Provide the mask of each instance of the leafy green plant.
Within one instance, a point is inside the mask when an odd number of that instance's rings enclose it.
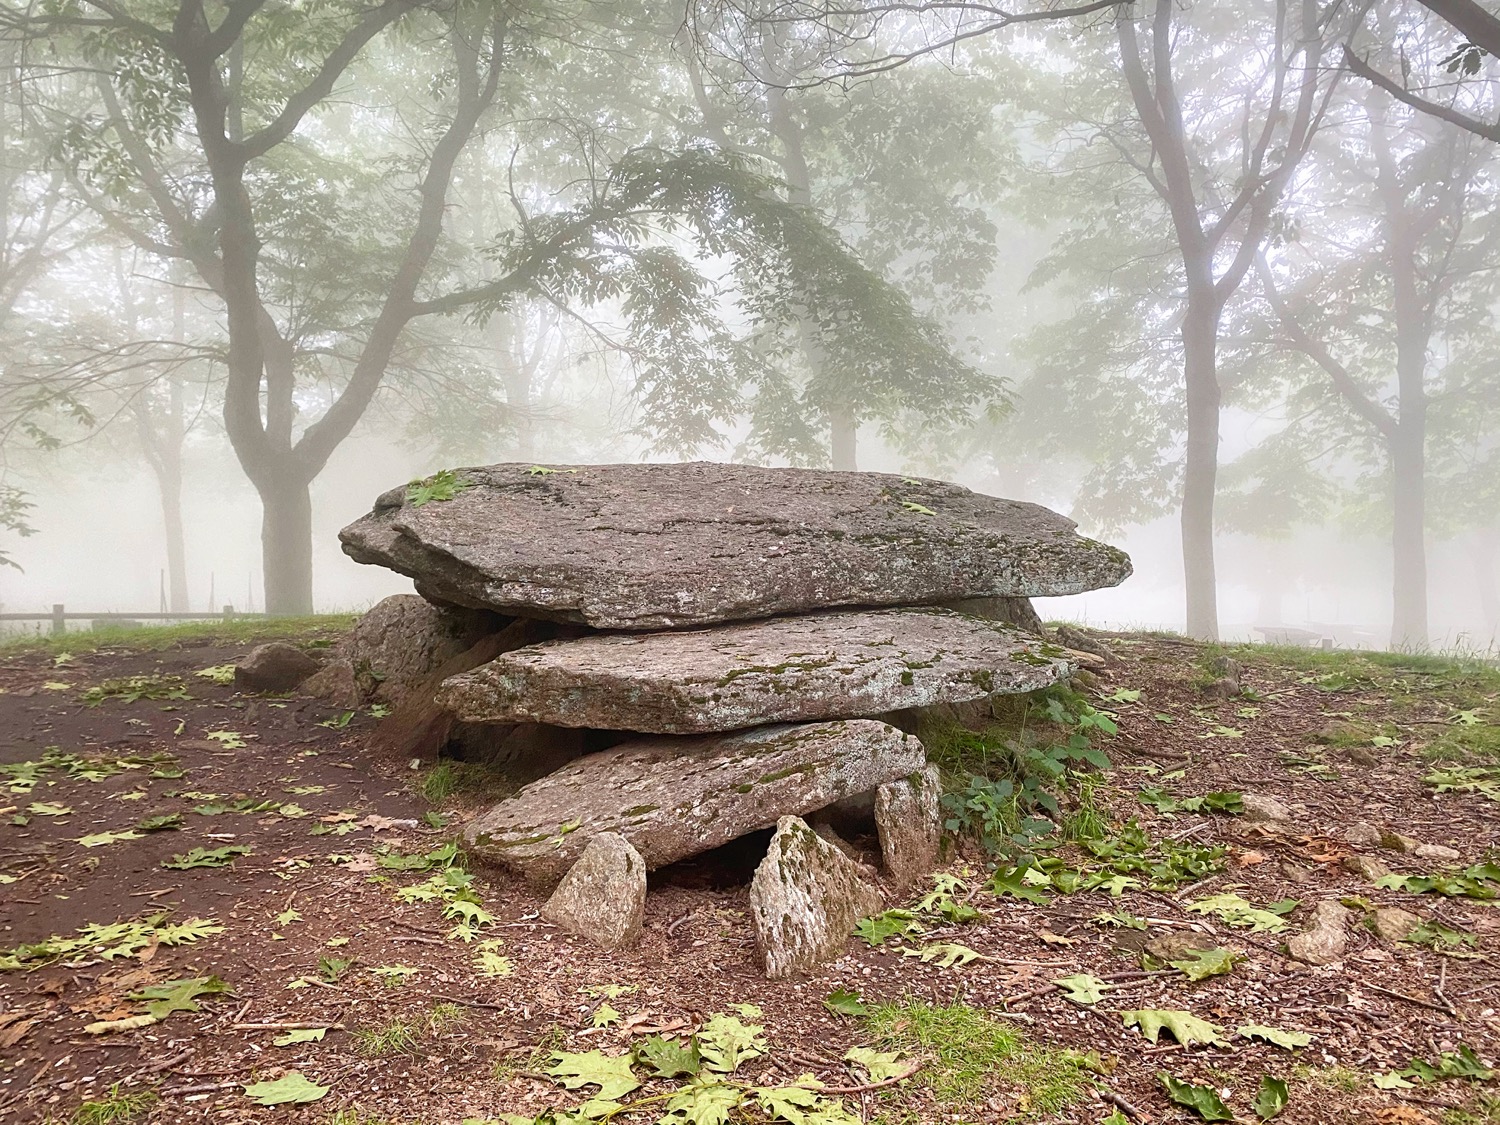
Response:
[[[443,502],[450,501],[463,492],[472,487],[471,482],[458,476],[454,470],[441,470],[431,476],[413,481],[408,485],[406,493],[406,502],[413,507],[420,507],[430,502]]]
[[[1028,854],[1044,845],[1066,820],[1061,802],[1074,778],[1108,766],[1108,758],[1093,744],[1096,736],[1117,734],[1117,725],[1109,715],[1093,708],[1081,694],[1056,686],[1026,698],[1019,733],[1013,737],[999,731],[982,734],[965,731],[946,731],[940,736],[934,757],[955,764],[978,762],[982,772],[971,772],[965,787],[944,794],[942,802],[947,830],[974,835],[991,854]],[[1079,838],[1100,832],[1098,820],[1087,815],[1073,824]],[[1059,739],[1046,733],[1060,728],[1065,734]],[[1042,724],[1042,732],[1030,725],[1033,721]]]

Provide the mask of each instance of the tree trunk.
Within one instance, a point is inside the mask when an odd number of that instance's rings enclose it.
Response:
[[[1476,583],[1481,610],[1485,623],[1485,636],[1478,641],[1487,649],[1495,647],[1500,640],[1500,586],[1497,582],[1496,558],[1500,551],[1500,528],[1483,528],[1475,531],[1470,548],[1470,556],[1474,566]]]
[[[488,326],[490,339],[510,418],[515,434],[514,452],[517,459],[528,462],[535,459],[535,426],[531,389],[532,366],[519,354],[518,337],[525,327],[518,327],[511,314],[501,311],[492,316]]]
[[[168,592],[168,607],[171,612],[187,612],[189,607],[185,555],[185,540],[182,515],[180,462],[174,460],[168,472],[158,473],[167,554]]]
[[[1385,203],[1392,283],[1392,311],[1395,325],[1398,421],[1388,441],[1392,471],[1392,534],[1393,588],[1391,648],[1424,652],[1430,644],[1425,536],[1425,450],[1427,405],[1425,381],[1433,299],[1424,299],[1418,263],[1419,232],[1409,211],[1382,118],[1372,134],[1380,170],[1377,185]]]
[[[1219,639],[1216,593],[1214,514],[1217,475],[1221,397],[1216,368],[1218,309],[1212,299],[1189,297],[1182,328],[1187,416],[1182,506],[1180,516],[1181,541],[1186,599],[1186,631],[1189,636],[1205,640]]]
[[[845,403],[833,403],[829,409],[830,440],[832,469],[844,471],[857,471],[857,424],[852,410]]]
[[[309,482],[290,475],[279,475],[257,486],[263,506],[262,540],[266,613],[273,615],[307,615],[313,612],[312,581],[312,518]]]

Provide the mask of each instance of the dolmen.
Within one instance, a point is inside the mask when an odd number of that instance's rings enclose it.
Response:
[[[987,704],[993,696],[1039,690],[1074,671],[1068,652],[1020,626],[1037,620],[1027,600],[1116,585],[1131,573],[1126,554],[1077,534],[1073,522],[1041,506],[982,495],[947,482],[890,475],[689,463],[570,466],[503,464],[454,470],[386,493],[340,536],[348,556],[410,576],[418,594],[387,599],[368,613],[305,689],[346,703],[379,698],[395,709],[385,725],[438,741],[423,750],[489,745],[526,784],[473,816],[462,832],[469,854],[552,891],[545,916],[612,949],[639,935],[649,872],[767,828],[775,831],[751,885],[751,911],[766,972],[776,977],[801,972],[839,953],[857,919],[880,908],[873,873],[827,825],[824,811],[853,799],[873,806],[885,877],[900,885],[931,871],[940,844],[939,779],[914,731],[932,710]]]

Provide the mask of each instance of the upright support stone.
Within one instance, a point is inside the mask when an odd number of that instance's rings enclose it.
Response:
[[[766,856],[754,874],[750,892],[751,914],[766,974],[774,979],[807,972],[840,955],[858,920],[879,910],[881,903],[879,892],[861,877],[859,866],[818,835],[800,817],[780,817]]]
[[[641,933],[647,889],[646,865],[639,852],[622,836],[613,832],[603,832],[593,837],[578,860],[564,877],[543,908],[541,916],[569,931],[580,935],[607,950],[616,950],[634,944]]]
[[[930,873],[936,865],[941,848],[942,826],[940,810],[941,778],[937,767],[930,765],[909,777],[883,784],[876,789],[875,817],[885,869],[898,884],[907,885]]]

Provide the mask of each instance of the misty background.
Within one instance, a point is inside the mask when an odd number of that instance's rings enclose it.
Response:
[[[355,611],[410,584],[342,556],[335,535],[386,490],[448,467],[503,461],[549,464],[701,458],[929,475],[1054,508],[1132,554],[1136,574],[1118,589],[1038,603],[1042,616],[1251,640],[1288,625],[1353,646],[1494,650],[1500,641],[1500,166],[1494,60],[1478,30],[1434,13],[1478,4],[1259,2],[1093,4],[1016,22],[981,6],[458,2],[369,5],[145,0],[127,7],[81,2],[0,5],[0,153],[6,224],[0,282],[0,611]]]

